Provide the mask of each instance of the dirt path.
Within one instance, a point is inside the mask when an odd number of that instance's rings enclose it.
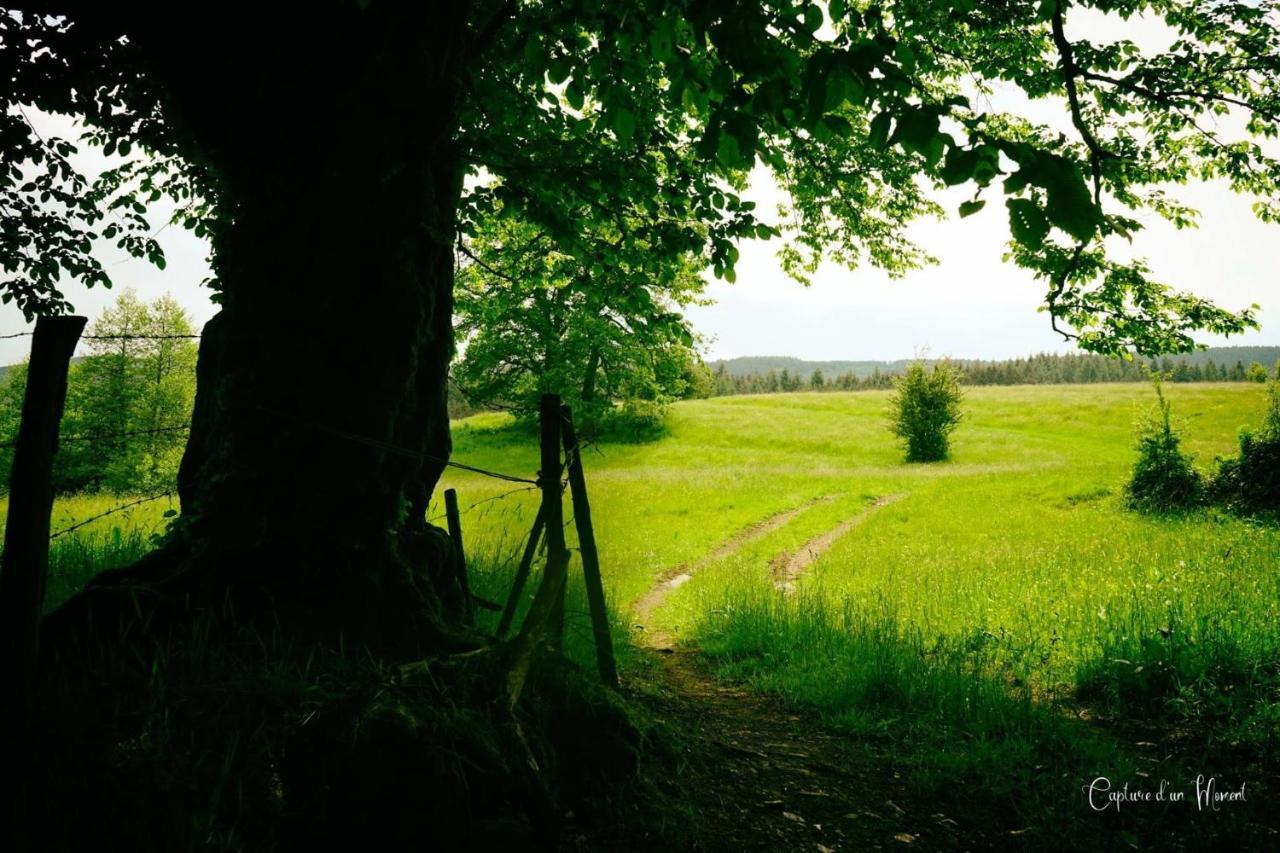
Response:
[[[776,588],[789,592],[793,590],[795,583],[809,566],[839,540],[864,521],[875,511],[905,498],[905,494],[895,494],[878,498],[862,512],[809,541],[796,552],[780,554],[770,565]]]
[[[663,573],[653,587],[633,605],[632,613],[636,624],[644,631],[640,636],[641,645],[649,648],[668,649],[672,644],[672,639],[666,632],[645,630],[654,612],[663,605],[670,593],[690,580],[698,569],[729,556],[743,547],[784,526],[805,510],[817,505],[831,502],[836,496],[823,496],[806,502],[798,507],[773,515],[753,524],[731,537],[709,553],[691,563],[679,565]]]
[[[677,732],[686,749],[679,783],[693,795],[702,830],[699,849],[710,851],[813,851],[922,849],[935,850],[987,848],[971,827],[965,829],[931,803],[913,802],[893,769],[892,744],[843,735],[769,697],[717,678],[696,650],[671,648],[671,639],[657,632],[643,634],[642,644],[658,654],[650,654],[645,679],[653,684],[642,700]],[[834,499],[828,496],[773,516],[737,534],[701,560],[666,573],[634,609],[641,623],[651,617],[672,591],[689,580],[696,569],[729,554],[790,522],[806,508]],[[792,581],[821,553],[873,511],[903,497],[896,494],[878,499],[871,507],[810,542],[796,555],[785,555],[783,570]],[[634,839],[619,839],[613,850],[648,849]]]
[[[914,799],[894,770],[893,743],[842,735],[775,699],[717,679],[697,652],[651,653],[646,678],[656,687],[641,699],[678,734],[684,749],[677,783],[692,796],[699,826],[694,850],[712,853],[771,853],[885,850],[981,850],[993,847],[979,828],[963,825],[963,816],[944,814],[936,803]],[[590,847],[623,852],[658,849],[652,839],[596,837]]]

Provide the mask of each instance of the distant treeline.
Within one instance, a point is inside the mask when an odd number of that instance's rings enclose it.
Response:
[[[1000,361],[952,360],[962,371],[965,385],[1079,384],[1145,381],[1153,369],[1165,373],[1172,382],[1198,382],[1265,381],[1269,372],[1260,357],[1273,364],[1280,355],[1280,347],[1243,347],[1214,349],[1182,356],[1128,361],[1094,354],[1042,354]],[[858,365],[837,374],[826,373],[820,365],[811,367],[797,359],[784,359],[792,365],[743,373],[741,362],[768,362],[776,359],[752,358],[714,362],[712,382],[714,396],[822,390],[863,390],[888,388],[908,362],[850,363]]]

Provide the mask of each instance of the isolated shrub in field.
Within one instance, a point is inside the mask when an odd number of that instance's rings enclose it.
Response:
[[[665,422],[669,407],[664,402],[655,400],[631,399],[609,411],[602,420],[600,428],[600,437],[612,441],[631,443],[639,443],[655,440],[661,436],[665,430]]]
[[[1130,506],[1143,511],[1160,512],[1189,508],[1202,500],[1204,489],[1203,479],[1194,466],[1191,456],[1180,448],[1181,439],[1172,423],[1170,403],[1163,394],[1162,382],[1158,377],[1154,382],[1157,399],[1157,405],[1153,413],[1149,414],[1140,425],[1137,445],[1138,455],[1130,480],[1126,486],[1126,494]]]
[[[950,437],[961,419],[960,403],[963,395],[960,386],[960,371],[947,362],[937,362],[930,368],[919,362],[911,364],[904,374],[894,380],[894,392],[890,401],[890,429],[905,445],[907,460],[911,462],[933,462],[948,458]]]
[[[1268,407],[1262,428],[1256,431],[1245,429],[1240,432],[1240,454],[1236,457],[1220,461],[1218,470],[1210,484],[1209,491],[1212,499],[1240,512],[1255,513],[1280,511],[1280,378],[1267,383]]]

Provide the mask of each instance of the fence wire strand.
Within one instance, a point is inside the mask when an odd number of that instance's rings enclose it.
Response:
[[[80,528],[102,519],[135,507],[167,497],[174,497],[175,489],[169,489],[164,492],[154,495],[141,498],[122,504],[56,531],[49,536],[50,540],[55,540]]]
[[[445,458],[383,440],[308,421],[301,420],[304,425],[342,439],[424,462],[430,462],[502,481],[525,484],[522,488],[515,489],[474,502],[461,512],[467,513],[484,504],[502,500],[513,495],[538,489],[542,487],[542,471],[535,479],[492,470]],[[94,434],[90,433],[58,437],[60,442],[100,442],[115,439],[190,430],[191,423],[146,429]],[[134,507],[175,495],[174,489],[124,503],[52,533],[50,539],[56,539],[94,522]],[[200,334],[175,334],[153,335],[129,334],[106,334],[102,335],[81,335],[80,341],[179,340],[194,340],[202,338]],[[557,473],[562,493],[570,486],[565,473],[575,461],[580,461],[582,450],[593,448],[593,442],[579,442],[567,451]],[[33,336],[34,330],[0,335],[0,341]],[[17,443],[17,438],[0,443],[0,450],[13,449]],[[448,380],[466,398],[467,394],[451,375]],[[444,513],[428,518],[428,522],[444,519]],[[260,407],[265,412],[275,415],[284,414]],[[566,528],[574,521],[571,516],[564,524]]]

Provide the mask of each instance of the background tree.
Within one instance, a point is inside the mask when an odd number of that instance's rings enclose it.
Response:
[[[1167,512],[1192,508],[1201,502],[1204,492],[1204,479],[1195,467],[1193,457],[1181,448],[1181,436],[1173,423],[1171,404],[1164,395],[1162,374],[1154,373],[1152,380],[1157,399],[1154,408],[1143,416],[1138,426],[1137,458],[1129,481],[1125,486],[1125,496],[1130,507],[1147,512]]]
[[[63,439],[55,459],[54,482],[59,491],[105,490],[119,493],[152,491],[174,486],[195,394],[196,345],[188,315],[174,299],[165,295],[149,303],[142,302],[132,290],[126,290],[87,328],[86,355],[74,361],[68,375],[68,395],[61,428]],[[16,432],[25,381],[24,365],[9,369],[0,398],[0,423]],[[0,466],[7,473],[13,451],[4,448]]]
[[[459,269],[455,312],[459,338],[464,348],[452,375],[472,400],[500,401],[521,418],[534,419],[542,393],[558,393],[575,409],[587,435],[620,403],[645,401],[660,409],[691,392],[694,335],[679,310],[698,301],[705,287],[698,256],[688,253],[671,254],[659,243],[660,235],[648,240],[636,237],[637,223],[624,223],[630,233],[631,255],[614,255],[609,264],[585,265],[579,258],[558,251],[546,233],[521,220],[498,213],[461,246],[465,258]],[[620,227],[599,226],[596,237],[602,247],[623,241]]]
[[[902,376],[893,378],[894,390],[889,402],[890,431],[904,443],[907,462],[937,462],[949,458],[950,437],[962,419],[960,404],[964,396],[960,386],[960,372],[947,361],[939,361],[927,367],[921,362],[912,363]]]

